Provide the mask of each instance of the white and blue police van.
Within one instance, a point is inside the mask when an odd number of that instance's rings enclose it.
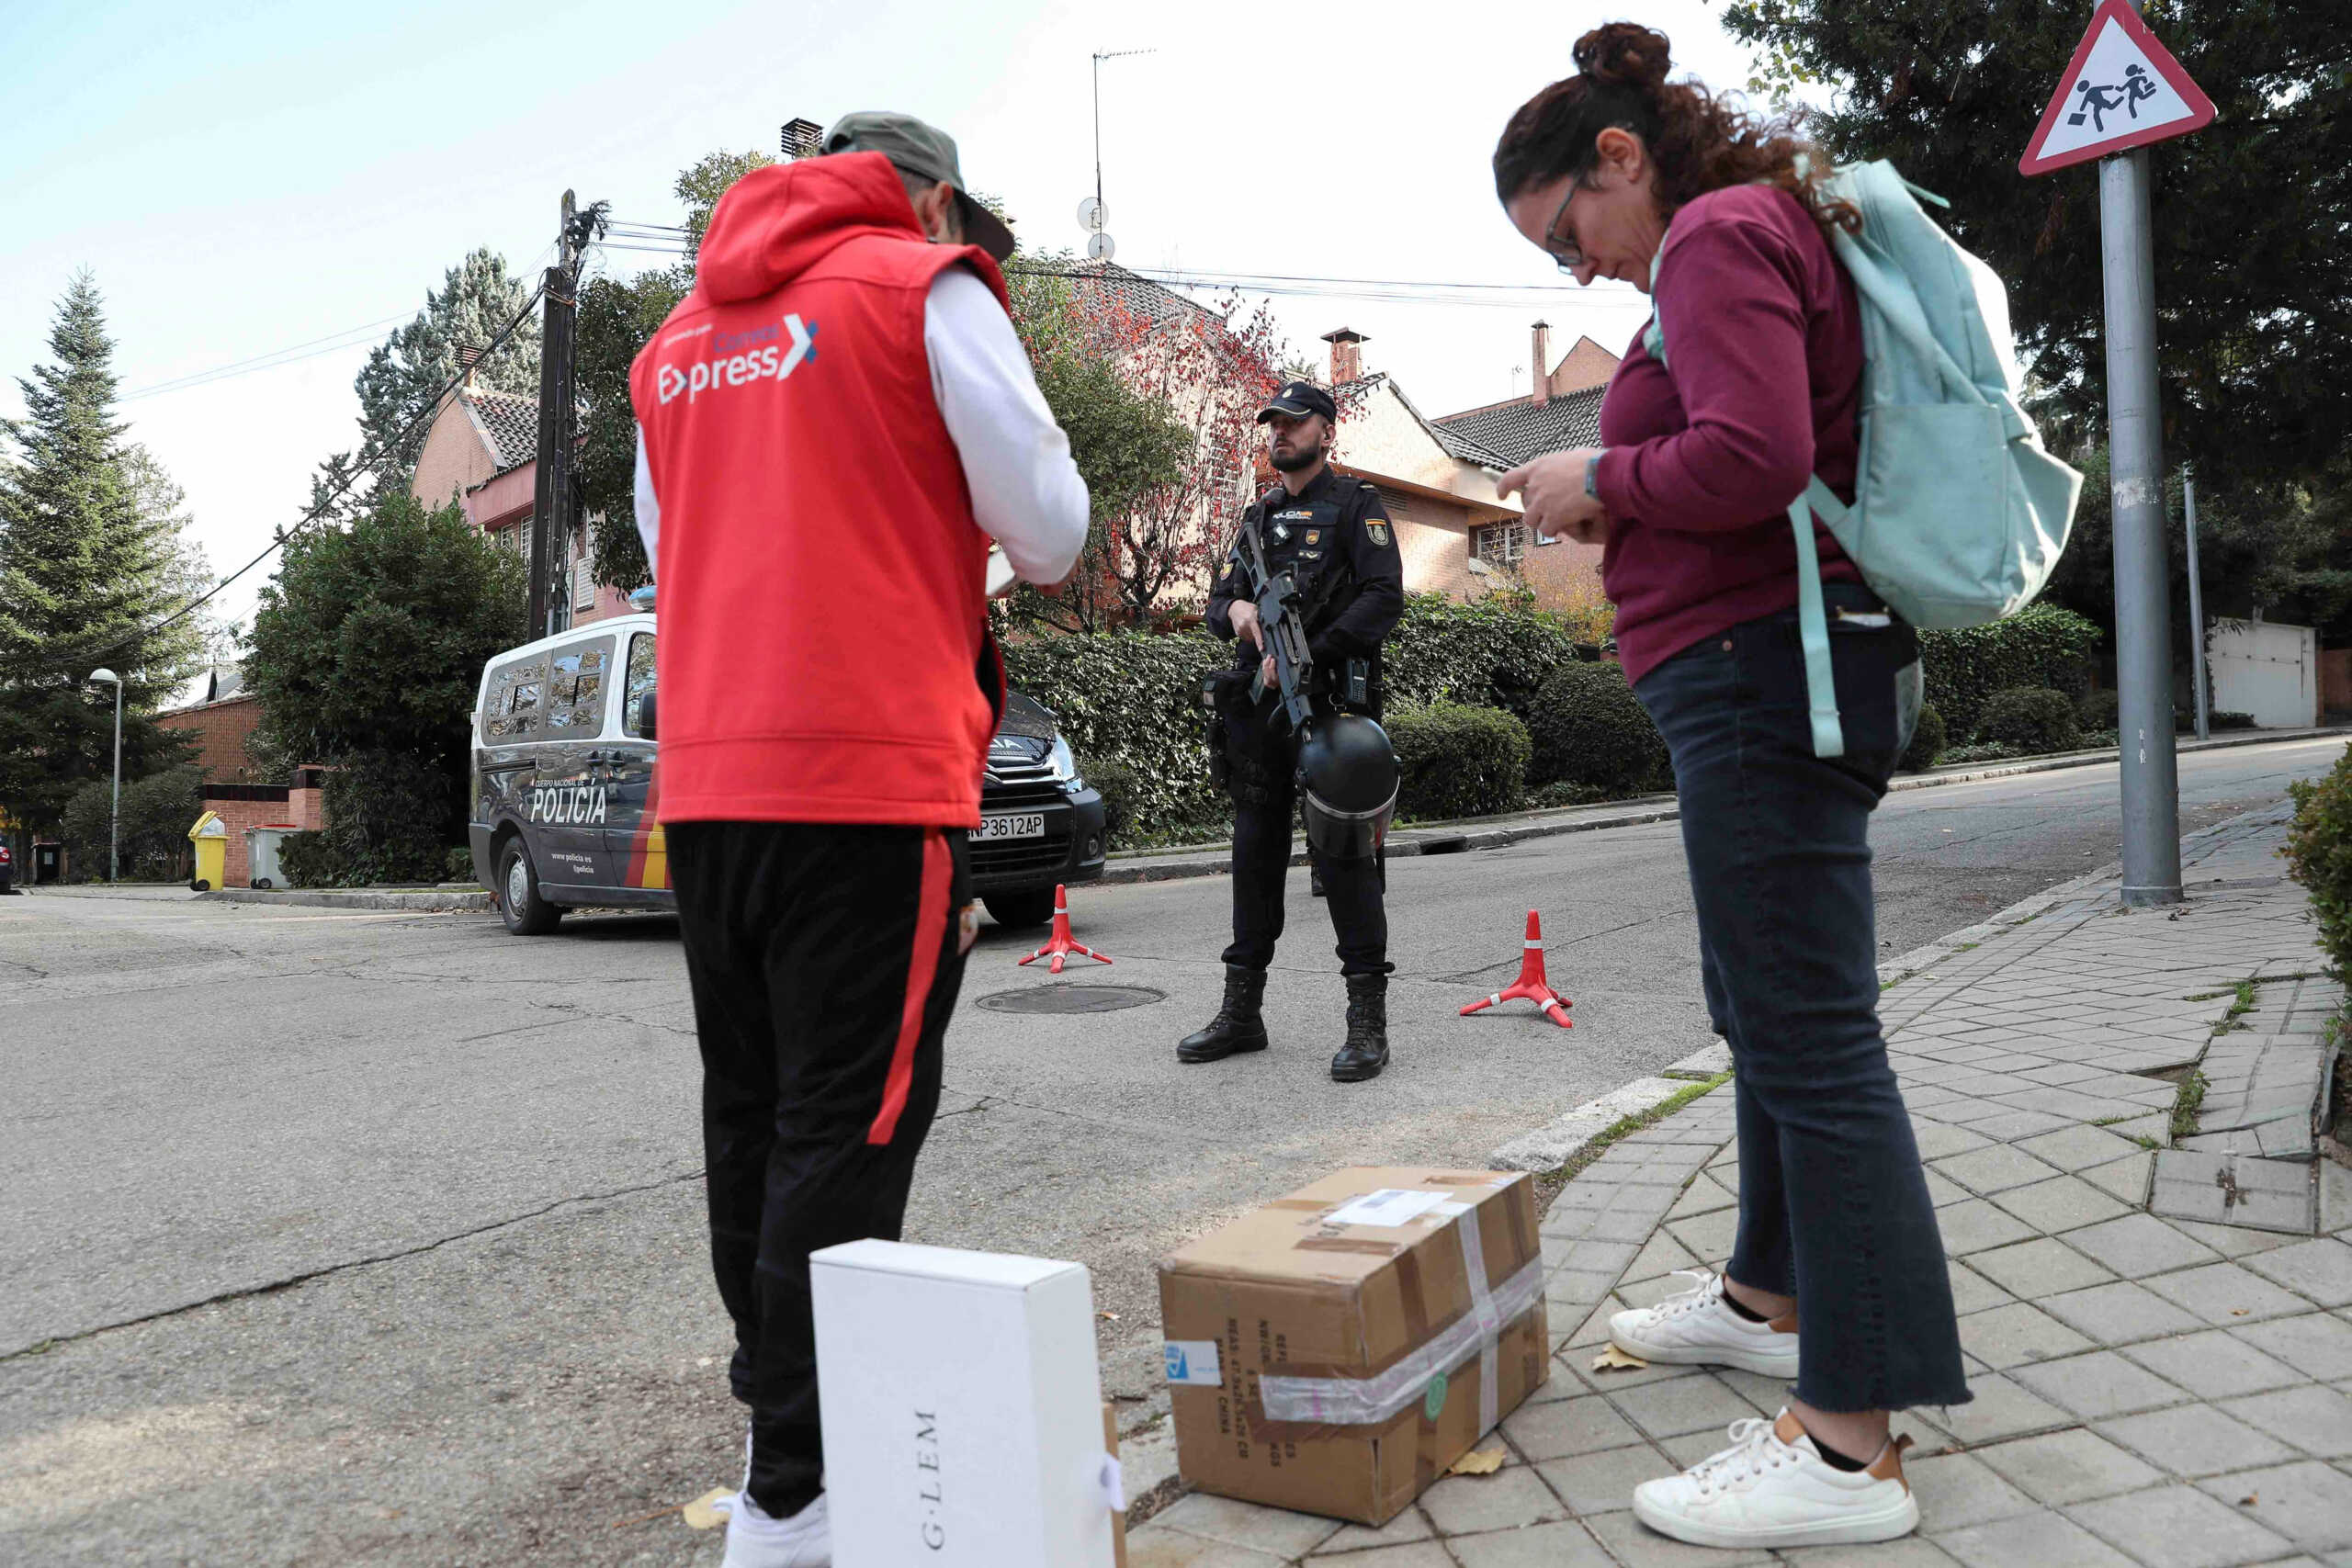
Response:
[[[664,838],[659,820],[655,615],[642,612],[598,621],[497,654],[484,665],[475,707],[469,839],[478,874],[514,935],[546,935],[571,908],[674,909]],[[1052,916],[1055,886],[1099,879],[1106,863],[1107,839],[1102,797],[1084,782],[1049,710],[1018,692],[1009,692],[982,778],[982,822],[968,839],[972,886],[995,920],[1013,928],[1044,925]]]

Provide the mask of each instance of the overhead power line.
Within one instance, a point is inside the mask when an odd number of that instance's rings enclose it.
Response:
[[[445,400],[463,383],[469,370],[462,368],[440,386],[418,414],[374,457],[355,467],[329,494],[321,500],[290,527],[278,531],[272,543],[234,571],[216,581],[208,591],[158,620],[107,641],[88,643],[66,655],[46,650],[16,663],[17,674],[38,670],[74,669],[146,641],[197,612],[232,584],[261,565],[300,531],[318,521],[364,477],[374,473],[417,432],[440,412]],[[522,324],[544,294],[544,284],[535,288],[522,305],[483,346],[483,358],[502,345]]]

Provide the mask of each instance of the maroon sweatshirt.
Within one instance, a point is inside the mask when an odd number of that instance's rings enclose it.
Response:
[[[1667,658],[1737,624],[1793,606],[1797,599],[1795,546],[1785,511],[1816,472],[1841,499],[1850,501],[1857,461],[1857,412],[1863,351],[1854,286],[1799,200],[1770,186],[1738,186],[1702,195],[1675,213],[1664,240],[1653,298],[1671,370],[1637,340],[1616,369],[1601,406],[1599,493],[1614,523],[1602,560],[1604,588],[1617,605],[1616,635],[1624,672],[1633,682]],[[1860,575],[1816,518],[1815,534],[1826,580],[1857,581]]]

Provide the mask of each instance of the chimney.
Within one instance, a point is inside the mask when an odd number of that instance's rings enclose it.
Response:
[[[780,137],[781,152],[786,160],[795,160],[818,155],[821,145],[822,128],[813,121],[797,118],[782,125]]]
[[[1336,388],[1359,379],[1363,376],[1361,344],[1368,340],[1364,335],[1344,327],[1323,335],[1323,340],[1331,344],[1329,358],[1329,377],[1332,387]]]
[[[464,389],[469,391],[475,389],[478,367],[483,353],[481,346],[471,344],[461,343],[457,345],[456,354],[458,365],[463,376]]]
[[[1542,407],[1548,403],[1550,392],[1549,328],[1547,322],[1540,319],[1532,324],[1532,357],[1531,400],[1535,406]]]

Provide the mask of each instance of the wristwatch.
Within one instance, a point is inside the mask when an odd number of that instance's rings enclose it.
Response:
[[[1585,468],[1584,484],[1586,495],[1599,501],[1598,478],[1602,454],[1596,453],[1588,458]]]

